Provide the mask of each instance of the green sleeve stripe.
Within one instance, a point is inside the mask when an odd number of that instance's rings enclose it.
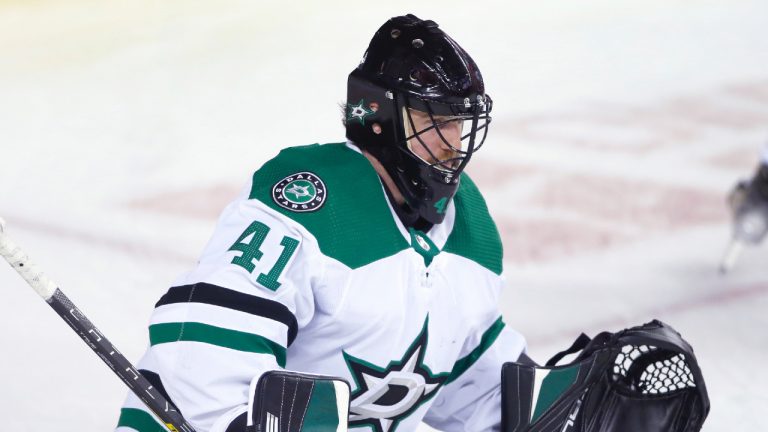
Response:
[[[131,428],[139,432],[167,432],[167,429],[155,420],[153,416],[147,412],[139,409],[129,408],[122,408],[118,422],[117,427],[126,427]]]
[[[339,423],[339,419],[338,406],[336,398],[336,391],[333,382],[329,380],[318,380],[315,384],[311,396],[301,430],[301,432],[317,431],[322,430],[326,431],[337,430]]]
[[[455,364],[451,372],[446,381],[447,384],[455,380],[475,363],[492,345],[495,342],[505,325],[500,316],[484,333],[478,346],[466,356],[458,360]]]
[[[284,368],[286,360],[286,348],[264,337],[257,335],[195,322],[152,324],[150,325],[149,329],[151,345],[183,341],[199,342],[246,352],[270,354],[274,355],[279,365]]]

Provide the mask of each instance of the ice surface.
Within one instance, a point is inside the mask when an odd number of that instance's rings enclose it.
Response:
[[[209,235],[218,211],[246,182],[251,172],[284,146],[343,140],[338,104],[345,96],[346,75],[358,63],[373,31],[388,17],[408,12],[437,21],[470,52],[481,67],[495,103],[490,138],[468,168],[484,192],[505,241],[507,285],[502,305],[506,323],[527,335],[532,356],[540,361],[569,344],[581,331],[614,330],[658,318],[672,324],[693,344],[705,374],[713,406],[705,431],[763,430],[759,414],[768,404],[765,359],[768,352],[768,246],[746,249],[732,273],[721,277],[716,268],[731,234],[724,196],[738,178],[751,174],[768,133],[768,3],[762,0],[660,1],[610,1],[480,2],[392,1],[384,3],[308,2],[285,5],[279,2],[99,1],[14,1],[0,3],[0,216],[7,219],[9,233],[127,357],[136,361],[147,343],[146,324],[153,305],[175,276],[193,263]],[[0,347],[0,415],[3,431],[95,431],[113,428],[125,390],[122,384],[10,268],[0,267]]]

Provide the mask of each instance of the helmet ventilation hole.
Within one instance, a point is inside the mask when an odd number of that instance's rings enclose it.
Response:
[[[422,48],[424,45],[424,43],[422,39],[417,39],[419,38],[412,40],[412,46],[415,48]]]
[[[395,39],[399,37],[401,33],[399,29],[392,29],[390,34],[393,39]]]

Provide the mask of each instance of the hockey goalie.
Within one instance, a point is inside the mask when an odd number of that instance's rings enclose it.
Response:
[[[156,304],[149,327],[150,346],[138,365],[141,371],[198,432],[277,432],[361,430],[375,432],[415,431],[422,422],[444,431],[698,431],[709,409],[705,385],[692,350],[672,328],[657,322],[588,340],[582,337],[569,352],[580,353],[572,364],[538,366],[526,356],[524,337],[504,324],[497,304],[503,284],[501,239],[481,193],[464,170],[488,134],[492,104],[479,69],[469,54],[434,22],[409,15],[389,19],[374,35],[361,63],[349,74],[344,119],[347,141],[286,148],[256,171],[239,197],[224,209],[197,265],[178,279]],[[129,395],[120,413],[117,431],[159,432],[163,427],[134,395]],[[301,116],[300,103],[291,106],[291,115]]]

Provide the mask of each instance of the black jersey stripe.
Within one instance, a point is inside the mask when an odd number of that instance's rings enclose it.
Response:
[[[270,319],[285,324],[288,328],[288,347],[295,340],[298,330],[298,326],[296,318],[285,305],[275,301],[256,296],[250,295],[208,283],[195,284],[173,287],[156,303],[155,307],[171,304],[192,302],[197,303],[203,303],[240,311]]]

